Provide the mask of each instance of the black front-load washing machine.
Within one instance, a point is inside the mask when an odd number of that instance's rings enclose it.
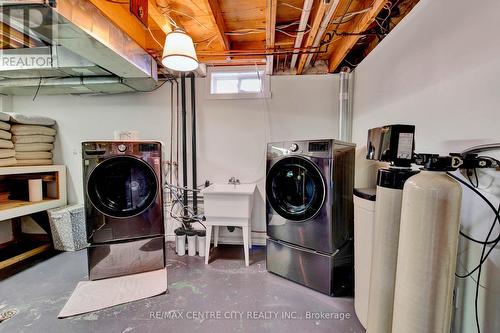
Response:
[[[82,143],[84,194],[88,246],[88,262],[89,278],[93,280],[143,272],[164,268],[165,262],[163,209],[161,171],[161,142],[125,141],[94,141]]]
[[[326,140],[311,140],[268,143],[267,160],[266,193],[267,250],[266,262],[267,270],[271,272],[326,294],[336,296],[344,296],[353,294],[353,197],[355,148],[354,144],[330,139]]]

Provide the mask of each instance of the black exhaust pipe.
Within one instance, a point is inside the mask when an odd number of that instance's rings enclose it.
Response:
[[[188,179],[187,170],[187,135],[186,130],[187,126],[186,115],[186,89],[185,74],[181,74],[181,90],[182,124],[182,154],[183,186],[184,188],[183,193],[184,219],[189,227],[188,204],[188,194],[186,190],[187,186]]]
[[[192,127],[191,131],[192,141],[192,186],[194,190],[198,189],[197,188],[197,152],[196,148],[197,144],[196,129],[196,108],[195,85],[195,77],[194,73],[191,73],[191,98],[192,120]],[[198,212],[197,192],[193,191],[193,211],[196,216]]]

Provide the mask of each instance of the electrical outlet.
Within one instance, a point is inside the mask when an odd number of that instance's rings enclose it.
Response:
[[[144,26],[148,27],[148,0],[131,0],[130,3],[130,12],[140,20],[144,25]]]

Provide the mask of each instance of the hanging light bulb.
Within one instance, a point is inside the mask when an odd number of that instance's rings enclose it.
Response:
[[[162,60],[162,64],[169,69],[182,72],[187,72],[195,70],[199,66],[192,38],[180,29],[175,29],[175,30],[167,34],[165,41]]]

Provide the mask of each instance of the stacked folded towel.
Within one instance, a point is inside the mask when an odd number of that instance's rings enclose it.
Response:
[[[18,165],[48,165],[53,164],[53,156],[52,151],[54,147],[52,143],[55,141],[56,130],[48,126],[15,124],[10,128],[13,135],[12,140],[14,144],[15,156]]]
[[[12,135],[10,131],[11,125],[7,122],[10,120],[10,116],[5,113],[0,113],[0,167],[7,166],[11,166],[16,165],[14,145],[12,141]]]
[[[55,141],[56,130],[50,126],[55,125],[55,120],[45,117],[33,116],[16,113],[4,113],[0,112],[0,166],[5,166],[18,165],[22,166],[33,165],[48,165],[53,164],[53,156],[52,151],[54,148],[53,142]]]

